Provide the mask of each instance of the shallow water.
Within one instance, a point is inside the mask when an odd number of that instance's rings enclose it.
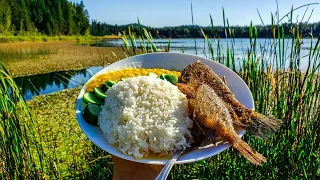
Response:
[[[66,89],[73,88],[83,85],[86,82],[95,74],[103,68],[102,66],[97,66],[75,71],[71,70],[72,71],[64,71],[56,72],[45,74],[35,75],[23,77],[14,78],[14,80],[21,89],[25,99],[28,100],[32,99],[34,96],[47,94],[59,91]]]
[[[194,38],[186,38],[180,39],[176,38],[170,40],[170,52],[182,52],[182,49],[184,49],[184,53],[190,54],[197,55],[202,57],[211,58],[208,48],[207,42],[202,38],[196,39],[196,44]],[[234,43],[231,39],[220,39],[219,45],[221,48],[221,56],[227,57],[226,56],[227,45],[230,49],[233,43],[234,54],[236,61],[236,67],[243,61],[241,59],[247,57],[247,51],[250,46],[250,39],[246,38],[238,38],[234,39]],[[275,59],[274,57],[270,58],[273,54],[273,52],[270,52],[272,48],[270,47],[278,44],[272,44],[274,43],[272,39],[264,38],[258,38],[256,41],[256,56],[263,56],[265,60],[270,60]],[[303,39],[300,52],[301,62],[300,69],[304,70],[307,69],[308,63],[308,58],[307,56],[309,52],[311,44],[311,39]],[[91,44],[93,46],[110,47],[123,45],[123,39],[117,39],[115,40],[108,40],[98,41]],[[284,39],[284,52],[286,60],[286,66],[290,65],[289,64],[289,60],[291,49],[291,39]],[[168,43],[168,39],[155,39],[154,42],[157,48],[167,48]],[[211,41],[215,58],[217,55],[218,49],[217,51],[218,43],[216,39]],[[139,48],[140,46],[140,42],[138,39],[136,43]],[[315,39],[312,46],[316,43]]]

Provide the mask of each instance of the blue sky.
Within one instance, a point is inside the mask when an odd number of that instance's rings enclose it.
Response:
[[[137,17],[139,17],[141,23],[147,25],[155,27],[172,26],[188,24],[192,24],[191,15],[191,0],[162,0],[158,1],[152,0],[83,0],[84,3],[90,14],[90,19],[94,19],[111,24],[127,24],[137,22]],[[195,24],[204,25],[208,25],[210,22],[209,13],[211,14],[215,25],[223,25],[222,10],[223,6],[225,9],[226,17],[228,18],[230,25],[248,25],[252,19],[253,24],[261,24],[261,22],[256,9],[258,9],[265,23],[270,25],[271,19],[270,13],[276,11],[276,1],[262,0],[209,0],[192,0]],[[320,3],[320,0],[308,1],[310,0],[278,0],[280,12],[280,17],[284,16],[286,13],[290,12],[291,6],[295,8],[308,3]],[[312,22],[320,21],[320,5],[314,5],[309,7],[304,19],[308,19],[313,8],[314,9],[313,14],[310,20]],[[294,12],[294,17],[301,20],[306,8]],[[80,0],[71,0],[71,2],[80,2]]]

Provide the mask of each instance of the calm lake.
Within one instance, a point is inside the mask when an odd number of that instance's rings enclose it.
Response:
[[[203,39],[183,38],[185,39],[170,39],[170,52],[182,52],[208,58],[211,58],[208,48],[207,42]],[[247,51],[250,46],[250,39],[246,38],[241,38],[235,39],[233,43],[231,39],[220,39],[219,45],[221,50],[221,56],[226,56],[227,52],[227,47],[229,44],[229,49],[233,45],[235,59],[239,61],[244,57],[247,57]],[[262,38],[257,39],[256,46],[256,55],[266,57],[263,59],[267,59],[275,52],[271,52],[271,47],[277,45],[272,39]],[[311,44],[311,39],[303,39],[301,47],[301,64],[300,69],[307,69],[308,64],[308,60],[307,56],[309,52]],[[94,45],[101,46],[120,46],[124,44],[121,38],[117,40],[107,40],[98,42]],[[291,39],[285,39],[284,42],[285,56],[288,60],[286,64],[288,66],[289,58],[291,50]],[[154,42],[157,48],[167,48],[169,39],[155,39]],[[211,41],[215,57],[217,56],[217,52],[218,42],[213,40]],[[140,45],[140,41],[135,42],[139,48]],[[314,46],[316,42],[314,39],[313,46]]]
[[[63,90],[63,89],[74,88],[83,84],[94,74],[101,70],[104,67],[91,67],[77,71],[64,71],[18,78],[15,78],[16,83],[22,88],[22,91],[26,100],[30,100],[35,96],[42,94],[47,94]],[[171,39],[170,52],[180,52],[184,51],[184,53],[192,54],[204,57],[211,58],[208,50],[207,43],[202,39],[196,39],[196,49],[194,39]],[[240,62],[240,60],[246,53],[247,48],[250,46],[250,39],[234,39],[234,50],[235,58]],[[263,54],[267,56],[266,54],[270,55],[270,48],[272,45],[271,40],[267,39],[257,39],[257,45],[256,54],[259,55]],[[119,46],[123,45],[123,41],[121,39],[117,40],[108,40],[96,42],[91,45],[103,47],[106,46]],[[309,49],[311,45],[311,39],[304,39],[301,50],[301,57],[305,56],[309,53]],[[221,55],[226,54],[227,45],[231,46],[232,42],[230,40],[220,39]],[[167,47],[168,39],[156,39],[154,42],[157,47]],[[286,57],[289,57],[289,54],[291,46],[291,40],[287,39],[285,41]],[[301,69],[306,69],[308,60],[306,57],[301,59]],[[217,54],[217,42],[212,42],[214,49],[214,54]],[[139,44],[138,40],[137,44]]]

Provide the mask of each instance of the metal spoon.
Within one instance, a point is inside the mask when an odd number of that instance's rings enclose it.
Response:
[[[191,147],[184,149],[179,150],[174,153],[174,154],[164,167],[156,178],[156,180],[166,180],[166,179],[170,172],[173,166],[177,160],[183,152],[193,150],[199,148],[205,141],[205,137],[203,136],[197,141],[202,143],[195,143],[191,145]]]

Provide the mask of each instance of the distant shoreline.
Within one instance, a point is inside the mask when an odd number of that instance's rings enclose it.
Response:
[[[116,40],[120,40],[123,38],[117,35],[107,35],[105,36],[0,36],[0,44],[4,43],[25,42],[40,42],[61,41],[74,41],[78,42],[89,41],[103,41]],[[189,37],[177,37],[173,38],[164,37],[160,38],[154,38],[154,40],[169,39],[187,39],[206,40],[202,37],[195,37],[197,38]],[[244,37],[239,38],[235,37],[236,38],[208,38],[211,39],[217,39],[215,40],[222,39],[249,39],[249,37],[247,38],[242,38]],[[272,40],[274,38],[268,37],[258,37],[255,39],[270,39]],[[311,37],[305,37],[302,39],[311,39]],[[291,37],[285,37],[285,39],[291,39]],[[276,40],[278,40],[279,39],[274,39]],[[316,37],[313,38],[316,39]]]
[[[60,36],[49,36],[45,35],[25,36],[17,36],[11,35],[9,36],[0,36],[0,44],[3,43],[25,42],[29,42],[30,41],[35,42],[39,42],[58,41],[78,41],[76,42],[85,41],[91,41],[106,40],[110,40],[121,39],[121,37],[117,35],[96,36],[88,35],[90,36],[64,36],[66,35]]]
[[[161,38],[153,38],[153,40],[169,39],[195,39],[199,40],[197,39],[206,40],[202,37],[195,37],[197,38],[190,37],[186,37],[180,38],[182,37],[178,38],[178,37],[173,38],[167,37],[163,37]],[[217,39],[215,40],[220,39],[249,39],[249,37],[243,38],[245,37],[237,37],[233,38],[208,38],[211,39]],[[104,38],[106,39],[102,38],[105,40],[113,40],[122,39],[119,35],[118,37],[120,38]],[[258,37],[255,39],[272,39],[274,38],[268,37]],[[311,37],[305,37],[302,39],[311,39]],[[293,37],[286,37],[283,39],[290,39]],[[315,35],[314,39],[318,38]],[[278,40],[276,37],[275,40]],[[254,39],[253,37],[252,39]]]

